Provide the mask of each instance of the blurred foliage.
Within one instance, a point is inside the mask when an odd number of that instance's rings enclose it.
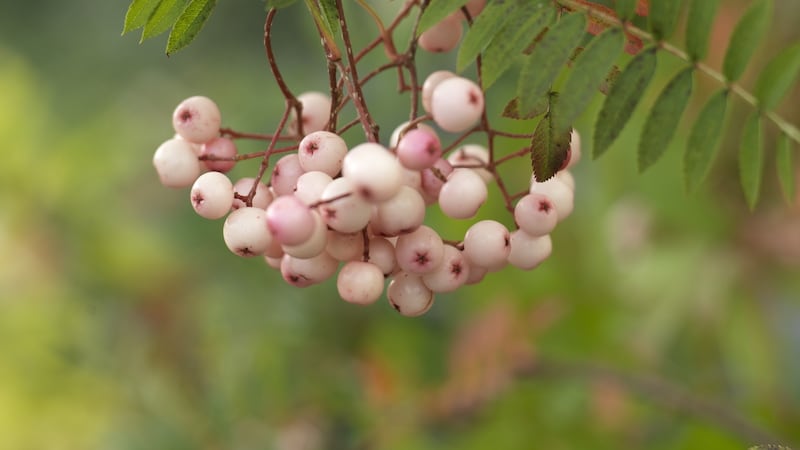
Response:
[[[585,159],[577,169],[576,212],[555,231],[553,257],[533,273],[508,269],[458,293],[439,297],[430,314],[413,320],[400,317],[384,302],[366,309],[338,301],[332,283],[304,290],[289,288],[260,262],[231,256],[221,240],[221,223],[195,218],[185,192],[162,189],[151,167],[152,151],[171,134],[170,113],[180,99],[200,93],[218,100],[227,125],[243,130],[270,132],[283,105],[263,58],[260,7],[223,1],[201,37],[184,52],[166,60],[157,39],[140,46],[133,37],[119,38],[126,2],[34,1],[5,4],[0,19],[0,140],[5,148],[0,166],[0,449],[282,449],[352,448],[409,449],[562,448],[741,449],[760,444],[747,430],[761,428],[788,445],[800,443],[800,205],[783,205],[775,175],[766,176],[764,201],[749,214],[738,186],[735,158],[736,136],[728,136],[710,182],[694,196],[682,194],[677,147],[686,142],[685,128],[665,157],[645,175],[635,175],[635,133],[625,132],[599,163]],[[324,89],[323,56],[301,6],[283,12],[276,36],[278,58],[296,90]],[[775,25],[761,55],[764,60],[798,36],[799,5],[789,0],[776,3]],[[715,27],[716,42],[724,42],[746,2],[726,1]],[[374,112],[387,131],[407,114],[392,101],[377,101]],[[455,66],[454,57],[420,56],[420,73]],[[394,96],[391,76],[366,88],[367,99]],[[779,108],[794,123],[800,122],[798,89]],[[598,101],[578,124],[587,146]],[[663,84],[678,68],[664,56],[655,77]],[[741,123],[748,109],[735,104],[729,120]],[[482,213],[510,221],[498,203]],[[514,84],[504,77],[491,90],[510,93]],[[399,1],[375,2],[388,17]],[[710,94],[716,86],[702,78],[697,89]],[[524,184],[526,167],[508,168]],[[354,36],[363,39],[373,30],[365,25]],[[244,143],[242,151],[257,151],[258,145]],[[256,171],[246,163],[237,174]],[[456,234],[462,225],[442,226]],[[696,116],[701,99],[689,106]],[[499,114],[504,105],[488,103]]]

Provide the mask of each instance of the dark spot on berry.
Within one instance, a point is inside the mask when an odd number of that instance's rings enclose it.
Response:
[[[369,201],[369,200],[373,198],[373,195],[371,191],[366,187],[361,186],[358,190],[358,192],[361,196],[363,198]]]
[[[430,155],[432,155],[436,153],[436,148],[435,144],[431,143],[425,148],[426,152]]]
[[[314,155],[319,148],[319,147],[318,143],[314,142],[312,142],[308,144],[306,148],[306,152],[310,155]]]
[[[452,263],[451,266],[450,272],[457,277],[462,273],[463,269],[462,265],[459,263]]]
[[[507,247],[510,245],[510,236],[509,234],[505,234],[504,237],[504,246]]]
[[[421,253],[417,252],[414,261],[421,266],[423,266],[427,265],[430,261],[429,256],[428,258],[427,252]]]
[[[329,208],[322,208],[323,213],[326,219],[335,219],[337,215],[335,209]]]
[[[542,212],[549,213],[552,209],[552,204],[548,201],[544,200],[540,200],[538,210]]]
[[[204,198],[202,194],[198,192],[199,193],[195,193],[192,197],[192,201],[196,208],[201,206],[204,201]]]
[[[187,109],[185,109],[180,112],[179,117],[182,122],[187,122],[191,120],[192,116],[192,112]]]
[[[390,301],[390,302],[392,306],[397,312],[401,312],[400,306],[394,302],[392,301]]]
[[[237,249],[237,254],[244,257],[250,257],[255,256],[255,253],[248,247],[241,247]]]
[[[476,105],[478,104],[480,100],[480,96],[476,93],[474,91],[470,91],[468,95],[469,97],[468,102],[472,105]]]

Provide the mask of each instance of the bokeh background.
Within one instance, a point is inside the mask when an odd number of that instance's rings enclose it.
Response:
[[[338,300],[333,282],[303,290],[290,288],[260,260],[244,260],[230,254],[221,239],[222,222],[199,219],[191,209],[187,192],[161,188],[150,161],[155,148],[171,135],[172,108],[185,97],[203,93],[219,102],[225,125],[244,131],[271,132],[281,114],[282,101],[262,54],[263,3],[222,1],[195,44],[167,59],[164,36],[139,45],[137,32],[120,37],[127,1],[39,0],[0,5],[0,418],[0,450],[121,449],[484,449],[549,448],[740,449],[767,442],[800,445],[800,203],[787,204],[780,194],[772,163],[767,163],[762,200],[753,214],[747,211],[738,184],[735,145],[747,107],[736,101],[726,119],[730,131],[709,181],[695,196],[683,193],[679,155],[689,125],[702,103],[719,86],[698,76],[697,94],[667,156],[643,176],[635,171],[636,128],[659,89],[651,88],[640,111],[609,154],[597,162],[585,157],[574,171],[578,183],[575,213],[555,230],[553,257],[532,273],[509,268],[455,294],[440,296],[429,314],[414,320],[397,315],[385,300],[365,309]],[[325,90],[324,58],[301,2],[279,15],[275,39],[279,62],[294,90]],[[777,0],[771,30],[743,84],[751,86],[765,60],[800,37],[800,2]],[[408,115],[390,76],[374,81],[366,94],[385,133]],[[719,68],[729,33],[749,1],[727,0],[715,24],[711,65]],[[800,123],[800,89],[795,88],[778,109],[795,124]],[[454,68],[454,56],[422,56],[419,71]],[[356,40],[370,38],[375,28],[351,3]],[[508,76],[489,95],[490,108],[501,108],[514,86]],[[662,86],[679,68],[673,58],[663,57],[654,86]],[[578,124],[588,155],[596,101]],[[401,1],[379,0],[373,2],[388,18]],[[480,214],[511,220],[494,201]],[[253,175],[257,166],[244,163],[234,173]],[[258,151],[261,144],[244,142],[240,151]],[[443,230],[464,230],[431,218]],[[512,369],[522,363],[533,368],[523,373]]]

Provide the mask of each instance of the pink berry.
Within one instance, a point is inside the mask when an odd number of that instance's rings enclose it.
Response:
[[[177,106],[173,114],[173,126],[175,131],[182,137],[188,141],[196,143],[204,143],[209,141],[218,135],[221,123],[221,116],[220,111],[215,102],[206,97],[200,96],[195,96],[186,99]]]
[[[558,221],[558,218],[555,206],[548,196],[543,194],[535,193],[526,195],[519,200],[514,209],[514,216],[516,224],[526,233],[532,236],[540,236],[548,234],[554,229]]]
[[[429,131],[435,134],[435,130],[430,126],[424,123],[417,123],[416,126],[409,128],[409,122],[407,121],[402,123],[394,129],[390,137],[389,144],[389,148],[396,148],[402,135],[409,131],[413,129],[421,129]]]
[[[234,194],[233,186],[229,178],[225,175],[219,172],[208,172],[198,177],[191,189],[190,197],[193,208],[200,216],[209,219],[218,219],[223,217],[231,210]]]
[[[477,173],[487,183],[491,182],[494,177],[485,167],[489,165],[490,157],[488,149],[481,145],[477,144],[464,144],[448,155],[447,160],[452,166],[458,168],[460,167],[469,168]]]
[[[418,43],[421,48],[429,52],[438,53],[448,52],[454,49],[460,41],[463,30],[462,24],[459,15],[455,14],[451,14],[444,19],[427,30],[419,36]]]
[[[454,169],[450,163],[446,160],[439,158],[433,165],[432,167],[428,168],[421,172],[421,190],[424,196],[432,198],[434,201],[438,200],[439,195],[443,186],[447,179]]]
[[[423,275],[422,280],[426,286],[434,292],[439,293],[450,292],[454,291],[466,283],[469,277],[470,266],[462,252],[456,248],[450,245],[445,245],[444,250],[443,261],[441,265],[431,272]]]
[[[507,264],[507,260],[510,250],[510,234],[507,228],[502,224],[493,220],[482,220],[472,225],[468,230],[465,236],[463,244],[464,248],[463,253],[471,267],[475,266],[487,268],[490,272],[496,271],[502,268]]]
[[[357,188],[352,180],[343,176],[330,182],[324,189],[320,198],[321,203],[318,208],[326,224],[334,230],[345,233],[350,233],[359,231],[366,227],[372,214],[372,207],[360,196],[355,193]]]
[[[441,157],[442,153],[441,143],[437,135],[434,133],[419,128],[408,131],[399,141],[396,152],[398,159],[403,166],[409,169],[418,170],[422,170],[430,167]]]
[[[317,211],[311,210],[314,221],[314,228],[312,234],[308,239],[297,245],[282,245],[283,252],[297,258],[302,258],[307,259],[318,255],[325,250],[327,243],[327,234],[328,230],[326,225]]]
[[[384,275],[380,268],[376,265],[368,262],[358,261],[350,261],[341,268],[337,278],[337,289],[339,294],[342,299],[350,303],[365,305],[371,304],[378,300],[383,292],[384,284]]]
[[[160,145],[153,156],[153,164],[161,182],[165,187],[176,188],[190,187],[201,173],[201,165],[190,143],[181,139],[170,139]]]
[[[300,142],[298,152],[299,160],[300,164],[304,171],[320,171],[325,173],[332,177],[336,176],[341,171],[343,160],[348,150],[346,143],[341,137],[334,133],[326,131],[317,131],[306,135]]]
[[[208,158],[203,161],[204,165],[210,170],[225,173],[229,171],[235,166],[236,162],[233,158],[237,155],[237,149],[235,143],[230,139],[222,137],[216,137],[207,142],[202,145],[199,156]]]
[[[323,93],[314,91],[302,93],[296,98],[302,105],[302,133],[305,135],[325,129],[330,117],[331,105],[331,100],[329,96]],[[297,120],[293,117],[292,122],[290,122],[289,129],[292,134],[298,134]]]
[[[276,195],[288,195],[294,192],[298,178],[305,172],[300,164],[298,154],[290,154],[282,157],[277,161],[273,169],[271,180],[271,185]]]
[[[427,226],[423,225],[413,232],[399,236],[396,243],[396,256],[398,265],[400,269],[406,272],[416,274],[423,274],[431,272],[437,268],[442,262],[444,254],[444,245],[442,240],[436,231]]]
[[[326,248],[326,252],[330,254],[333,258],[339,261],[345,261],[360,260],[364,254],[364,238],[362,232],[346,233],[342,233],[332,230],[328,230],[328,235]]]
[[[473,217],[486,200],[488,196],[488,191],[486,185],[479,175],[470,169],[455,169],[448,177],[446,182],[441,187],[438,199],[440,208],[446,216],[457,219],[465,219]]]
[[[550,235],[536,236],[530,236],[522,230],[516,230],[510,234],[510,251],[507,259],[510,264],[518,268],[525,270],[531,270],[539,265],[550,256],[552,249],[552,243]]]
[[[559,222],[567,218],[572,212],[574,208],[574,192],[563,178],[553,177],[543,182],[537,182],[533,176],[529,192],[532,194],[536,193],[544,195],[550,198],[555,207]]]
[[[415,317],[423,314],[431,308],[434,300],[434,294],[422,281],[420,276],[404,272],[400,272],[394,276],[387,289],[387,296],[390,303],[394,309],[404,316]]]
[[[371,223],[373,232],[381,236],[395,236],[416,230],[424,222],[426,205],[422,197],[418,191],[408,186],[401,186],[399,192],[390,199],[375,206],[374,212]]]
[[[266,222],[269,229],[275,239],[283,245],[288,246],[298,245],[304,242],[312,236],[315,227],[314,218],[308,206],[293,195],[284,195],[276,198],[268,207],[266,211]]]
[[[266,209],[273,199],[273,195],[268,187],[263,182],[258,182],[256,185],[256,189],[254,197],[252,201],[252,206],[257,208]],[[246,177],[238,180],[233,186],[235,194],[242,196],[248,196],[255,182],[255,178]],[[232,209],[237,209],[245,206],[245,202],[237,198],[233,200]]]
[[[387,239],[382,237],[374,237],[369,240],[368,251],[369,261],[379,267],[384,275],[385,276],[391,275],[397,268],[395,249],[394,245]]]
[[[318,171],[312,171],[302,174],[297,180],[294,195],[303,201],[306,205],[311,205],[319,201],[325,188],[333,181],[331,177],[324,172]]]
[[[445,131],[456,133],[464,132],[478,122],[484,109],[484,95],[479,86],[471,80],[461,77],[451,77],[440,82],[433,91],[431,101],[431,114],[436,124]]]
[[[280,268],[282,276],[286,282],[296,287],[302,288],[321,283],[334,275],[338,267],[338,262],[325,252],[323,252],[314,257],[305,259],[293,257],[289,255],[284,255],[281,261]]]
[[[265,218],[266,214],[264,210],[259,208],[244,207],[231,212],[226,219],[223,228],[223,234],[224,240],[228,248],[234,253],[243,257],[252,257],[262,255],[272,242],[272,236],[266,225]]]
[[[427,113],[431,113],[431,101],[434,88],[443,80],[455,77],[457,75],[450,71],[440,70],[431,73],[425,80],[423,84],[421,97],[423,108]]]
[[[342,172],[343,176],[353,181],[358,195],[370,202],[376,203],[388,200],[398,192],[402,183],[402,167],[393,154],[380,144],[372,143],[362,143],[352,148],[344,158]]]

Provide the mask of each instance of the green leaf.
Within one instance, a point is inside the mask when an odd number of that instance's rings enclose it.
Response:
[[[725,88],[712,96],[698,115],[690,133],[684,158],[684,172],[687,191],[693,192],[706,177],[717,152],[726,110],[729,91]]]
[[[499,31],[486,48],[483,55],[482,76],[483,90],[487,89],[521,57],[523,51],[540,32],[553,22],[555,15],[555,9],[539,1],[533,1],[526,4],[525,9],[515,16]]]
[[[549,108],[549,95],[547,96],[541,97],[531,110],[525,115],[521,114],[519,107],[519,98],[513,98],[505,107],[502,113],[502,117],[518,120],[529,120],[547,112]]]
[[[216,5],[216,0],[191,0],[189,4],[178,18],[168,38],[166,53],[169,55],[187,46],[195,38],[206,22]]]
[[[669,38],[674,31],[676,26],[681,8],[682,0],[658,0],[649,2],[649,27],[654,36],[658,40],[663,40]]]
[[[795,170],[793,163],[793,159],[791,141],[788,135],[782,133],[778,138],[776,154],[776,163],[779,181],[786,201],[791,204],[794,202],[796,193]]]
[[[619,18],[624,21],[629,20],[634,16],[638,0],[615,0],[614,3],[615,10]]]
[[[144,27],[141,39],[143,41],[154,37],[170,29],[175,23],[187,4],[188,0],[162,0],[153,12]]]
[[[622,30],[618,28],[610,28],[594,38],[575,60],[570,73],[563,86],[559,100],[556,106],[559,110],[555,117],[557,121],[556,126],[558,132],[565,132],[571,130],[572,124],[585,109],[598,90],[615,61],[624,48],[625,40]]]
[[[560,131],[555,127],[556,123],[555,116],[559,101],[557,93],[550,93],[549,98],[549,112],[539,122],[531,140],[531,157],[533,170],[536,180],[543,182],[555,175],[563,166],[567,158],[571,142],[571,129],[566,131]]]
[[[772,9],[772,0],[757,0],[745,13],[736,26],[729,42],[723,65],[723,73],[729,81],[737,81],[746,68],[748,62],[757,48],[769,25]]]
[[[419,22],[417,30],[417,37],[438,23],[452,13],[456,11],[466,4],[470,0],[431,0],[422,13]]]
[[[339,15],[335,0],[319,0],[319,4],[322,12],[322,16],[325,21],[327,28],[331,35],[338,33],[339,29]]]
[[[696,61],[704,59],[707,53],[709,37],[716,14],[719,2],[719,0],[692,0],[689,10],[686,28],[686,43],[687,51],[692,61]]]
[[[739,158],[739,165],[740,179],[747,203],[750,209],[753,210],[757,202],[759,195],[764,162],[763,161],[763,147],[760,116],[758,112],[754,111],[747,120],[742,137]]]
[[[486,47],[493,39],[497,35],[499,30],[512,19],[513,15],[508,11],[518,9],[512,7],[525,5],[524,3],[520,4],[518,0],[495,0],[487,4],[487,5],[481,13],[475,20],[461,42],[458,54],[456,67],[458,72],[462,72]],[[518,10],[513,14],[519,14]]]
[[[656,48],[653,47],[637,54],[617,78],[612,86],[599,114],[596,121],[594,137],[594,157],[600,157],[616,139],[630,118],[651,80],[656,68]]]
[[[142,27],[146,24],[148,19],[158,5],[161,0],[133,0],[129,6],[125,18],[122,34],[135,30]]]
[[[783,50],[768,63],[761,73],[755,87],[755,94],[761,104],[762,109],[771,109],[778,105],[784,96],[792,86],[800,71],[800,42]]]
[[[517,95],[520,99],[520,110],[523,115],[527,115],[535,105],[538,99],[548,93],[553,82],[576,48],[580,43],[585,33],[586,27],[586,18],[583,14],[573,13],[561,17],[560,21],[544,35],[527,57],[522,69],[518,80]]]
[[[659,160],[671,142],[687,104],[692,91],[693,77],[693,69],[688,67],[676,75],[663,90],[652,107],[643,129],[638,148],[638,163],[639,171],[643,172],[653,164]]]

